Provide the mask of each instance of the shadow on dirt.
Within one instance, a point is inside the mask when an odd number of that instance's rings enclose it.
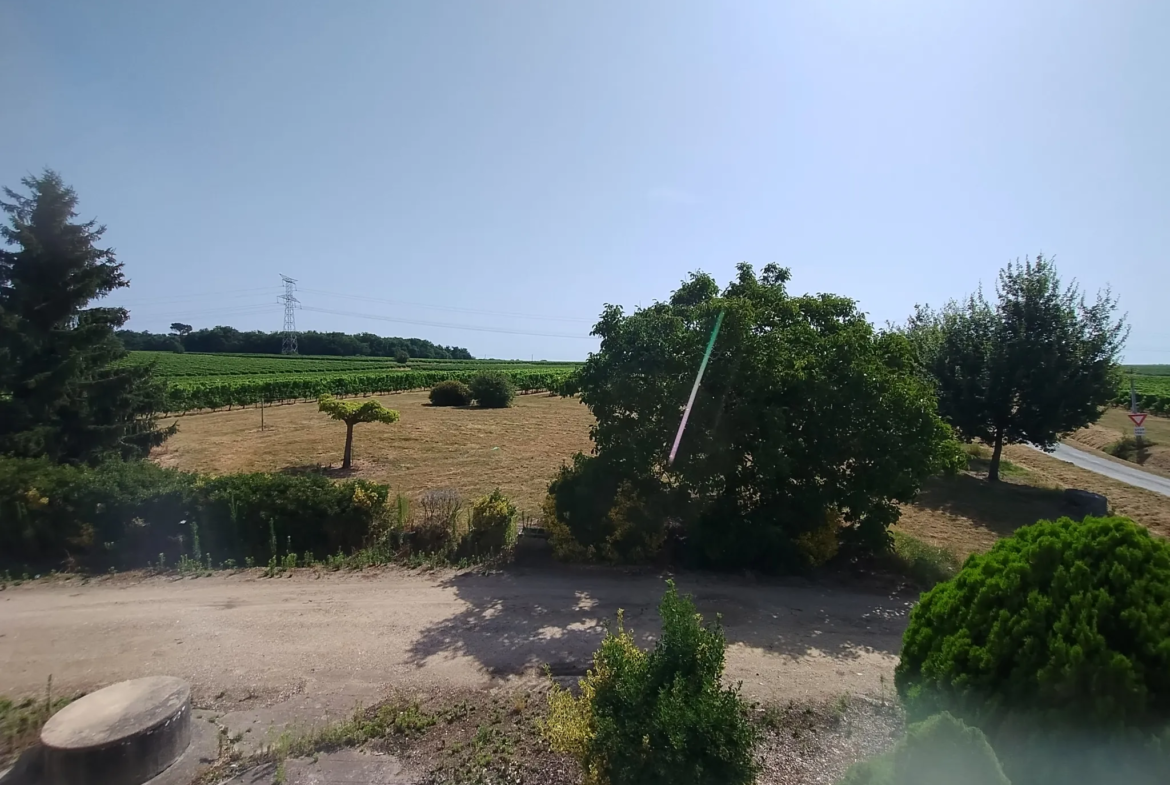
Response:
[[[614,623],[619,609],[624,611],[625,626],[643,647],[651,647],[661,627],[657,611],[669,573],[550,564],[517,566],[491,574],[462,573],[443,581],[468,606],[461,612],[427,627],[410,648],[408,660],[420,668],[434,657],[472,656],[490,675],[501,676],[530,673],[548,665],[554,677],[583,676],[607,626]],[[729,645],[742,644],[780,657],[797,658],[814,652],[845,663],[867,652],[897,654],[909,607],[908,598],[793,580],[782,581],[683,573],[674,575],[680,591],[691,595],[708,623],[719,613]]]
[[[922,508],[940,511],[964,517],[1002,537],[1011,534],[1020,527],[1044,519],[1053,519],[1065,516],[1079,520],[1086,513],[1065,500],[1062,490],[1020,484],[1005,480],[998,483],[990,483],[985,479],[968,473],[949,478],[937,478],[926,484],[915,503]]]

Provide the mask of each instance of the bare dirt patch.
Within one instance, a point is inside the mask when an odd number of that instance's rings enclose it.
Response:
[[[593,420],[589,410],[577,400],[541,394],[518,396],[512,408],[431,407],[425,393],[407,393],[378,397],[385,406],[398,410],[402,419],[393,425],[367,424],[354,428],[354,470],[343,475],[388,483],[393,491],[415,496],[432,489],[451,488],[470,498],[501,488],[528,514],[537,513],[555,469],[579,451],[589,452],[593,445],[588,432]],[[167,421],[179,423],[179,432],[151,456],[160,465],[214,474],[255,471],[301,471],[340,465],[346,429],[317,411],[315,402],[265,408],[265,430],[261,432],[258,408],[186,416]]]

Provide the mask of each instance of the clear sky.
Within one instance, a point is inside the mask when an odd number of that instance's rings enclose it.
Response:
[[[164,331],[171,322],[280,330],[279,273],[299,279],[298,327],[422,337],[489,357],[579,359],[598,345],[586,335],[604,302],[635,306],[665,298],[689,270],[703,269],[726,283],[738,261],[791,266],[794,290],[850,295],[877,324],[905,318],[916,301],[937,304],[991,282],[1006,260],[1042,251],[1091,292],[1111,284],[1133,324],[1126,360],[1170,363],[1170,49],[1168,0],[863,0],[723,2],[305,1],[6,0],[0,4],[0,184],[51,166],[78,190],[83,216],[102,220],[133,285],[113,300],[132,307],[131,328]]]

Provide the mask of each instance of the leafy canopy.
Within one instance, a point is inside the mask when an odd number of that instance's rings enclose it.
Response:
[[[350,401],[338,399],[331,396],[322,396],[319,400],[319,411],[328,415],[332,418],[351,426],[358,424],[372,422],[393,423],[399,420],[399,413],[395,410],[387,409],[378,400]]]
[[[1053,263],[1042,256],[1007,265],[999,274],[994,305],[980,291],[961,302],[952,302],[939,311],[920,306],[903,329],[914,344],[919,367],[936,384],[941,415],[967,440],[980,439],[994,446],[989,478],[997,479],[1002,444],[1028,442],[1050,449],[1061,436],[1098,420],[1101,409],[1115,398],[1119,380],[1118,358],[1128,331],[1123,319],[1115,319],[1116,301],[1108,291],[1098,294],[1094,304],[1087,304],[1075,283],[1063,287]]]
[[[98,246],[105,229],[94,221],[76,223],[77,196],[54,171],[46,171],[39,176],[22,179],[27,195],[5,188],[8,201],[0,203],[10,222],[0,230],[7,247],[0,251],[0,452],[20,457],[47,457],[56,462],[95,463],[107,457],[141,458],[176,430],[156,428],[154,416],[163,406],[164,386],[152,378],[152,366],[114,364],[127,354],[114,333],[129,317],[123,308],[90,307],[91,302],[129,285],[111,249]]]
[[[758,277],[747,263],[738,265],[738,278],[722,292],[707,274],[693,273],[668,300],[627,315],[618,306],[607,306],[592,333],[601,338],[601,349],[584,364],[577,377],[581,398],[597,419],[592,431],[601,468],[596,472],[610,496],[623,486],[659,505],[659,521],[666,514],[684,524],[693,556],[709,565],[775,568],[795,556],[795,539],[822,526],[832,510],[840,511],[849,539],[869,549],[887,546],[886,528],[898,519],[898,503],[912,500],[927,475],[959,466],[959,448],[937,413],[933,391],[916,373],[911,344],[900,333],[875,331],[851,299],[826,294],[791,296],[786,289],[790,271],[770,263]],[[676,458],[668,467],[666,460],[716,316],[727,312]],[[577,515],[569,527],[589,527],[589,515]]]

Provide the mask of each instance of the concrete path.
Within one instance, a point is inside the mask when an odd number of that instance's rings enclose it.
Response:
[[[1170,497],[1170,479],[1149,473],[1137,468],[1118,463],[1091,452],[1075,448],[1066,444],[1061,443],[1056,445],[1055,451],[1047,454],[1083,469],[1147,490]]]

